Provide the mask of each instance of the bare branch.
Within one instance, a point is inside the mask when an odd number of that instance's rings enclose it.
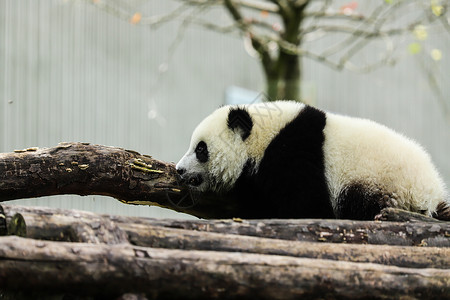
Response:
[[[343,19],[351,21],[362,21],[366,18],[362,15],[352,14],[348,15],[341,13],[331,13],[321,9],[322,10],[310,12],[305,12],[304,15],[305,18],[313,18],[334,19]]]
[[[189,5],[183,4],[171,12],[167,14],[157,16],[153,16],[142,19],[139,23],[139,24],[143,25],[152,26],[160,24],[171,21],[176,18],[183,14],[183,13],[189,9]]]
[[[162,24],[168,22],[172,21],[193,7],[186,3],[183,3],[169,13],[142,18],[137,24],[148,26],[154,26]],[[92,5],[96,6],[106,12],[124,21],[129,22],[132,16],[131,11],[124,11],[106,1],[93,1]]]
[[[328,57],[333,55],[346,49],[348,49],[341,57],[338,63],[338,69],[347,68],[354,71],[364,72],[368,72],[383,65],[393,62],[393,42],[389,37],[392,35],[398,35],[412,30],[423,21],[423,16],[419,17],[416,21],[410,23],[406,26],[402,28],[396,28],[383,31],[381,29],[384,24],[399,7],[405,3],[399,2],[386,8],[384,4],[377,6],[369,17],[364,19],[362,23],[355,29],[353,31],[349,28],[332,26],[324,26],[325,29],[332,30],[333,27],[339,32],[348,33],[349,37],[336,44],[320,54],[320,56]],[[367,46],[372,38],[376,38],[381,37],[385,40],[386,48],[386,54],[380,59],[377,62],[358,67],[354,64],[349,63],[350,59]],[[364,28],[372,28],[372,30],[368,30]]]
[[[203,19],[194,18],[189,21],[193,24],[200,26],[209,30],[216,31],[214,32],[222,33],[226,34],[231,33],[239,29],[239,28],[236,23],[235,23],[228,25],[221,26],[214,23],[203,20]]]
[[[286,0],[270,0],[273,2],[277,5],[279,9],[279,13],[284,20],[290,19],[293,17],[293,13],[292,8],[294,8],[290,6],[288,1]]]
[[[234,3],[242,7],[260,11],[265,11],[273,13],[277,13],[280,11],[279,10],[278,6],[272,3],[266,1],[254,0],[235,0]],[[180,0],[180,1],[191,4],[196,5],[200,4],[205,5],[212,5],[210,4],[219,5],[224,5],[225,1],[223,0],[209,1],[211,0]]]
[[[450,18],[446,18],[444,14],[443,13],[440,17],[439,15],[439,20],[442,24],[445,29],[446,29],[449,34],[450,32]]]
[[[306,36],[304,35],[310,34],[315,31],[320,31],[332,33],[343,33],[350,34],[361,37],[366,38],[373,38],[404,34],[412,31],[416,25],[420,24],[419,22],[415,22],[405,27],[400,28],[396,28],[383,31],[370,31],[358,29],[351,27],[341,26],[337,25],[337,26],[324,25],[324,26],[320,25],[316,25],[309,27],[305,29],[301,32],[301,36]]]
[[[225,0],[224,2],[225,6],[234,19],[237,23],[240,29],[250,37],[252,44],[253,48],[260,54],[263,65],[264,71],[265,69],[266,74],[270,72],[272,67],[273,63],[266,41],[264,40],[257,34],[251,29],[249,24],[245,22],[243,17],[239,11],[238,8],[233,0]]]
[[[225,0],[224,3],[225,6],[235,21],[239,23],[243,24],[243,18],[236,5],[233,0]]]
[[[325,56],[327,57],[332,55],[340,51],[344,48],[351,44],[357,39],[360,37],[352,35],[338,43],[334,46],[321,53],[321,56]],[[368,24],[373,22],[378,16],[381,12],[384,7],[384,5],[379,5],[373,12],[369,18],[363,20],[363,22],[354,30],[358,30],[358,28],[367,28]]]
[[[235,3],[238,4],[243,7],[257,10],[270,12],[273,13],[278,13],[279,9],[277,5],[270,3],[266,1],[250,0],[236,0]]]
[[[292,76],[287,77],[286,68],[298,64],[297,62],[285,63],[286,56],[304,56],[324,64],[336,70],[346,69],[361,72],[368,72],[385,65],[392,64],[402,56],[395,51],[398,41],[391,38],[413,31],[417,25],[439,24],[439,28],[450,33],[450,26],[448,15],[449,0],[441,0],[437,2],[422,0],[409,1],[401,0],[390,3],[383,1],[366,5],[366,10],[359,12],[353,8],[349,13],[340,8],[338,1],[328,0],[313,1],[305,0],[173,0],[177,5],[169,12],[140,18],[136,23],[131,21],[137,10],[125,0],[114,1],[92,1],[95,6],[125,21],[152,27],[174,20],[182,21],[176,37],[169,50],[169,60],[184,35],[186,28],[190,25],[197,25],[220,33],[231,34],[240,33],[244,38],[244,45],[248,54],[261,60],[261,64],[268,79],[268,90],[280,92],[289,88],[286,83],[292,81]],[[203,13],[211,8],[222,8],[231,14],[232,24],[211,19]],[[378,53],[367,60],[360,60],[362,50],[367,48],[372,42],[383,47]],[[320,38],[338,36],[339,40],[331,44],[332,39],[327,40],[329,44],[312,50],[304,45]],[[285,95],[272,93],[273,98]],[[302,74],[299,65],[295,73]],[[280,17],[283,24],[277,24]],[[429,84],[434,86],[431,79]],[[298,94],[298,90],[291,93]],[[437,32],[435,27],[432,32]],[[260,14],[255,16],[255,12]]]
[[[301,7],[305,5],[309,2],[311,1],[309,0],[297,0],[295,1],[294,1],[293,5],[296,7]]]

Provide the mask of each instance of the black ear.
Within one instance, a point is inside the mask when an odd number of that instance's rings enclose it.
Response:
[[[251,130],[253,126],[253,122],[248,112],[245,108],[235,107],[234,107],[230,109],[228,116],[227,122],[229,129],[237,131],[241,136],[243,141],[244,140],[250,135]]]

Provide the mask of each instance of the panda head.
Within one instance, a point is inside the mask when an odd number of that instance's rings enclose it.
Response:
[[[247,142],[254,126],[254,123],[250,114],[245,107],[228,107],[220,108],[207,117],[197,126],[192,135],[191,142],[188,151],[175,166],[183,181],[195,189],[201,191],[226,191],[230,189],[240,175],[249,157]]]
[[[279,135],[286,124],[293,120],[304,107],[301,103],[290,101],[278,101],[274,102],[267,102],[242,106],[226,106],[218,109],[202,121],[193,132],[189,149],[176,166],[177,170],[184,182],[199,191],[226,192],[232,188],[244,169],[251,174],[255,173],[264,155],[266,149],[275,136]]]

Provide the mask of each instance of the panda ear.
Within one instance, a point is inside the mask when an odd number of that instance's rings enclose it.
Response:
[[[229,112],[227,122],[228,127],[232,130],[238,132],[244,141],[250,134],[251,130],[253,126],[253,122],[248,112],[245,108],[236,107],[232,107]]]

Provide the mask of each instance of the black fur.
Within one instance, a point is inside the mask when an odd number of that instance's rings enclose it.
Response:
[[[209,152],[206,144],[204,141],[200,141],[197,145],[195,150],[196,156],[197,160],[203,163],[207,162],[209,158]]]
[[[251,130],[253,126],[253,122],[248,112],[245,108],[235,107],[237,108],[231,108],[228,115],[227,123],[228,127],[232,130],[236,130],[237,129],[241,136],[243,140],[247,139],[250,134]]]
[[[433,215],[433,217],[438,219],[446,221],[450,221],[450,203],[446,202],[442,201],[444,202],[440,202],[436,208],[436,212]]]
[[[382,193],[381,190],[375,191],[370,190],[362,183],[355,183],[343,189],[339,195],[337,200],[336,217],[342,219],[367,220],[373,220],[376,215],[380,213],[381,209],[388,207],[390,201],[393,196]]]
[[[324,135],[323,130],[326,123],[326,113],[312,107],[306,106],[291,122],[286,125],[272,141],[266,149],[257,173],[253,174],[253,161],[248,161],[241,175],[237,181],[233,192],[242,204],[242,215],[236,217],[253,218],[335,218],[330,202],[328,190],[324,173],[324,157],[322,148],[324,141]]]

